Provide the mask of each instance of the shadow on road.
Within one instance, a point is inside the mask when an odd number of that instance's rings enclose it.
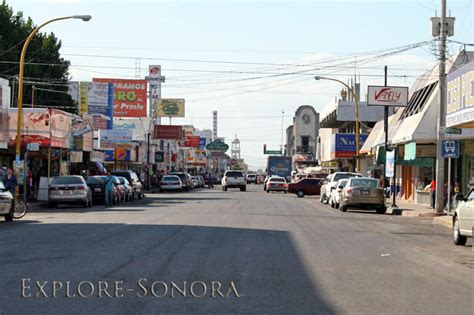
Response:
[[[283,231],[178,225],[79,224],[29,224],[25,221],[12,222],[9,229],[0,229],[0,237],[7,241],[0,248],[0,264],[2,268],[2,281],[0,285],[0,313],[26,313],[34,310],[38,313],[67,313],[74,309],[84,313],[148,314],[155,313],[211,313],[324,314],[335,313],[324,294],[312,280],[304,265],[291,235]],[[21,282],[25,277],[32,280],[30,291],[34,294],[38,291],[33,281],[50,281],[46,288],[47,295],[52,295],[51,281],[71,281],[70,285],[75,288],[80,281],[89,281],[95,286],[96,292],[89,298],[66,298],[64,289],[54,298],[20,298]],[[187,281],[189,295],[172,297],[170,291],[161,298],[151,295],[151,285],[154,281],[173,282],[181,286]],[[123,286],[135,291],[126,290],[122,298],[98,297],[97,288],[98,281],[106,281],[111,284],[117,281],[123,281]],[[222,291],[226,294],[232,280],[240,297],[233,293],[226,297],[212,297],[211,286],[213,280],[222,284]],[[189,284],[200,280],[208,286],[208,292],[201,298],[194,298],[189,291]],[[137,285],[139,279],[146,279],[147,295],[141,298],[136,295],[143,292]],[[159,294],[164,292],[163,286],[158,286]]]

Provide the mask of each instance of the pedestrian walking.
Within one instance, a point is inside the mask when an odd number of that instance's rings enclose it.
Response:
[[[436,191],[436,180],[433,178],[430,185],[431,195],[431,206],[434,210],[435,209]]]

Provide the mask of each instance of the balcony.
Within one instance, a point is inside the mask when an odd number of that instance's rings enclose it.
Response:
[[[296,149],[296,153],[313,153],[314,155],[314,147],[312,146],[297,146]]]

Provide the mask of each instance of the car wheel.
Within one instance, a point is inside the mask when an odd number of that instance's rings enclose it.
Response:
[[[10,212],[4,216],[6,222],[10,222],[13,221],[14,211],[13,207]]]
[[[341,205],[340,203],[339,210],[343,212],[347,212],[348,209],[346,205],[345,207],[342,203]]]
[[[304,191],[300,190],[299,190],[296,195],[298,196],[296,197],[303,198],[305,195]]]
[[[270,190],[266,190],[267,193],[270,193]]]
[[[287,192],[285,189],[284,193],[286,194]]]
[[[228,188],[225,186],[224,187],[224,191],[227,191]]]
[[[460,234],[459,227],[459,221],[457,215],[454,219],[453,228],[453,240],[455,245],[465,245],[467,240],[467,237]]]
[[[246,187],[242,187],[240,190],[244,192],[246,191]]]
[[[328,204],[332,207],[330,208],[334,208],[334,204],[332,200],[332,198],[329,198]]]
[[[378,214],[385,214],[387,210],[386,206],[381,206],[376,209],[376,210]]]
[[[92,207],[93,205],[93,199],[91,198],[89,203],[89,207]]]
[[[49,202],[48,205],[49,208],[56,208],[57,206],[55,203],[51,202]]]
[[[84,203],[83,201],[83,204],[82,204],[84,208],[88,208],[89,206],[89,201],[87,198]]]
[[[323,198],[324,198],[323,202],[324,204],[328,204],[329,202],[329,198],[324,194]]]

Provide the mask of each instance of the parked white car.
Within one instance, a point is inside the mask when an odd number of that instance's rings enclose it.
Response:
[[[347,179],[353,177],[362,177],[362,174],[350,172],[336,172],[327,176],[322,185],[320,195],[320,201],[326,204],[329,202],[330,195],[332,190],[336,188],[336,185],[339,179]]]
[[[13,203],[13,197],[11,193],[6,189],[5,189],[4,185],[0,180],[0,216],[4,216],[6,222],[7,221],[12,221],[13,219],[14,210]]]
[[[341,179],[337,181],[335,188],[331,190],[329,200],[329,205],[333,208],[339,209],[340,199],[340,198],[342,190],[345,186],[348,180],[349,179]]]
[[[471,189],[466,198],[463,196],[458,196],[458,201],[460,202],[457,207],[453,216],[453,240],[456,245],[465,245],[468,237],[472,238],[473,234],[474,218],[474,189]]]

